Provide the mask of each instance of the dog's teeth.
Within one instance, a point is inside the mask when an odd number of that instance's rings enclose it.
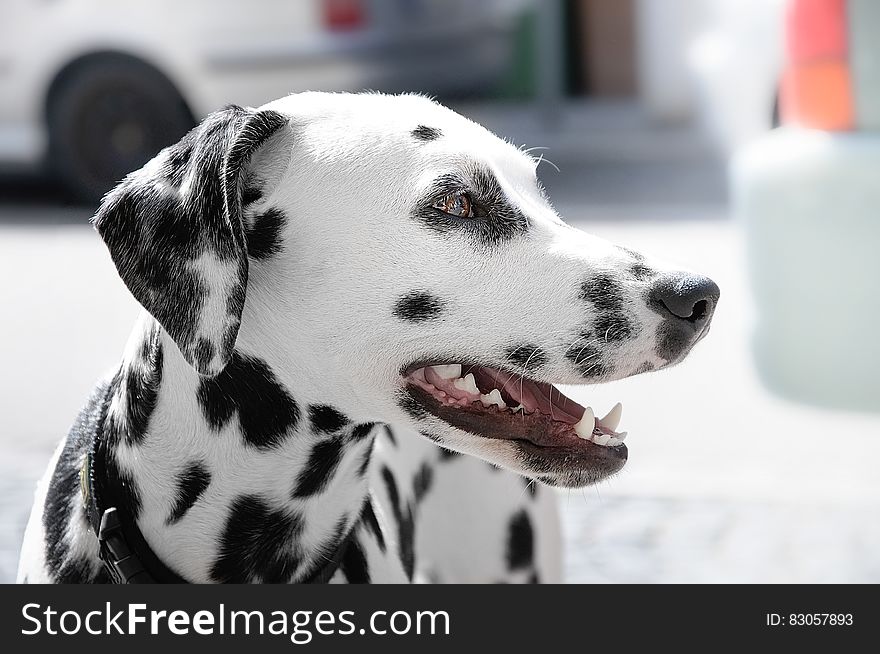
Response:
[[[501,395],[500,390],[496,388],[491,391],[488,395],[489,398],[494,401],[495,404],[501,408],[506,408],[506,404],[503,399]]]
[[[610,431],[615,431],[619,425],[622,415],[622,405],[619,401],[608,413],[605,417],[601,418],[600,422]]]
[[[490,393],[481,395],[480,398],[483,405],[487,407],[495,405],[502,409],[506,408],[506,404],[504,402],[499,390],[494,388]]]
[[[621,443],[624,441],[628,433],[629,432],[622,432],[620,433],[616,433],[614,436],[615,440],[619,441]]]
[[[475,382],[475,379],[472,373],[468,373],[465,377],[457,379],[453,382],[454,386],[458,389],[473,395],[479,395],[480,392]]]
[[[513,413],[516,413],[520,411],[525,412],[525,410],[522,404],[517,405],[517,406],[512,408]]]
[[[591,440],[592,434],[595,427],[595,419],[593,411],[590,407],[587,407],[582,418],[578,423],[574,425],[574,429],[578,437],[584,440]]]
[[[614,437],[603,433],[593,434],[592,441],[596,444],[602,446],[608,446]]]
[[[432,370],[441,378],[447,380],[461,378],[461,364],[451,364],[449,365],[442,365],[432,366]]]
[[[623,444],[622,440],[614,436],[606,435],[604,442],[599,442],[594,439],[595,443],[608,447],[615,447],[619,446]]]
[[[414,379],[424,382],[426,381],[425,374],[425,369],[423,368],[418,368],[412,375]]]

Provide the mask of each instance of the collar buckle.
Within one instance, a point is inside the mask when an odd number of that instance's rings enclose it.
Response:
[[[98,533],[98,538],[100,547],[99,554],[104,566],[114,583],[121,584],[155,583],[140,560],[131,550],[124,536],[119,516],[115,507],[110,507],[103,512]]]

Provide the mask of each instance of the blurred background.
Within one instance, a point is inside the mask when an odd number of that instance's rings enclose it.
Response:
[[[427,92],[518,145],[545,147],[541,177],[562,217],[579,228],[708,274],[723,288],[711,336],[678,368],[568,393],[599,408],[624,401],[631,459],[620,476],[600,486],[562,494],[569,582],[880,582],[880,293],[880,182],[880,3],[865,0],[241,0],[5,0],[0,5],[0,537],[0,581],[12,581],[34,485],[95,381],[116,363],[138,310],[88,223],[101,194],[208,113],[231,102],[252,106],[303,89]]]

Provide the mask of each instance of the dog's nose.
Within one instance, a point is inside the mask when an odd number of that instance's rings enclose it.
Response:
[[[700,331],[710,322],[720,296],[720,289],[710,278],[687,274],[673,274],[664,276],[657,280],[650,293],[651,304],[662,314],[678,323],[691,325],[695,331]]]

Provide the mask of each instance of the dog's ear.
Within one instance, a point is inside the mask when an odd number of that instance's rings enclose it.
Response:
[[[187,361],[202,375],[216,376],[230,359],[238,333],[248,279],[248,258],[242,216],[242,198],[245,177],[264,178],[259,171],[248,171],[250,158],[289,121],[277,112],[229,107],[211,115],[176,144],[165,149],[141,169],[129,175],[105,197],[93,222],[108,248],[121,278],[141,305],[153,315],[177,344]]]

